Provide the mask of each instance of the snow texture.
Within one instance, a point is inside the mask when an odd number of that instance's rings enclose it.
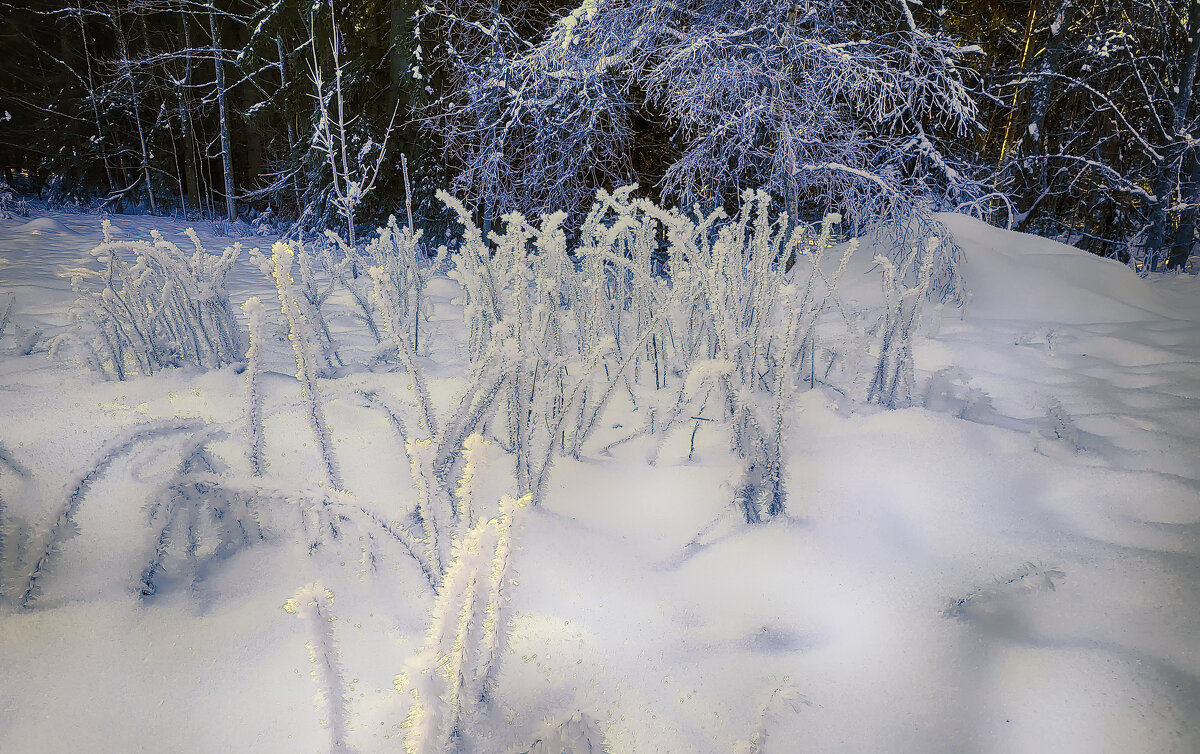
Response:
[[[244,254],[197,227],[189,254],[167,244],[187,229],[161,217],[100,218],[34,207],[0,225],[0,749],[7,751],[408,751],[816,752],[1146,754],[1200,749],[1200,462],[1200,298],[1191,275],[1147,275],[1053,242],[989,227],[965,216],[937,216],[958,251],[966,304],[941,306],[920,294],[922,247],[905,278],[885,238],[835,244],[836,226],[785,228],[752,208],[733,218],[682,215],[617,192],[603,194],[570,244],[557,217],[504,219],[487,240],[468,222],[454,254],[418,249],[407,229],[383,228],[355,278],[340,247],[277,245],[273,256]],[[278,609],[290,596],[302,622]]]

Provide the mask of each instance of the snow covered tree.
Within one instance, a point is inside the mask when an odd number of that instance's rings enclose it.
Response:
[[[1165,262],[1175,267],[1185,263],[1194,237],[1194,156],[1198,122],[1195,101],[1197,56],[1200,52],[1200,6],[1191,0],[1108,0],[1085,7],[1076,0],[1047,0],[1028,5],[1022,38],[1010,33],[1010,54],[998,49],[992,66],[1009,70],[997,76],[1006,124],[999,150],[998,186],[1013,195],[1017,228],[1080,244],[1091,251],[1136,262],[1150,270]]]
[[[966,59],[979,48],[960,47],[944,33],[921,28],[904,0],[882,3],[757,2],[589,0],[544,28],[536,45],[520,39],[500,14],[472,20],[441,10],[463,34],[444,46],[456,83],[442,103],[446,154],[461,169],[452,188],[491,215],[508,211],[580,210],[596,188],[637,178],[679,203],[738,202],[743,188],[764,188],[780,199],[793,218],[841,208],[852,221],[897,217],[914,198],[929,198],[949,207],[977,197],[981,191],[957,142],[977,128],[977,111]],[[634,153],[648,144],[642,137],[651,123],[664,125],[671,133],[666,152],[653,175],[635,175],[634,165],[648,165]]]

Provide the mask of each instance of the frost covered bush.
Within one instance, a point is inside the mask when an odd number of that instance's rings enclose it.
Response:
[[[281,307],[289,328],[289,336],[297,366],[296,378],[300,383],[306,407],[306,415],[321,457],[327,482],[334,490],[343,488],[340,471],[335,457],[325,416],[318,379],[318,367],[315,353],[317,336],[313,328],[313,318],[307,315],[311,310],[304,306],[296,292],[292,275],[295,252],[289,244],[278,242],[272,248],[273,269],[272,273]]]
[[[492,233],[488,239],[496,244],[494,254],[462,204],[443,193],[438,195],[458,216],[465,233],[450,276],[460,284],[468,354],[476,374],[499,398],[503,410],[492,428],[514,456],[518,491],[539,500],[555,455],[570,448],[575,455],[613,391],[626,374],[633,354],[623,357],[619,349],[622,292],[607,285],[605,266],[579,267],[568,257],[561,213],[542,217],[539,227],[531,224],[517,212],[504,217],[504,234]],[[460,402],[460,415],[469,404]],[[578,320],[569,323],[568,313]]]
[[[495,518],[478,520],[455,541],[444,580],[440,584],[422,652],[410,660],[395,683],[397,689],[412,696],[406,724],[405,751],[409,754],[442,754],[453,749],[453,742],[464,737],[478,708],[492,700],[502,657],[506,651],[511,617],[509,604],[515,583],[512,556],[516,545],[517,521],[521,509],[529,504],[530,496],[515,499],[507,495],[499,502],[499,513]]]
[[[445,247],[441,247],[436,257],[429,259],[424,258],[421,241],[422,233],[409,226],[400,228],[394,216],[389,216],[386,224],[377,230],[376,235],[368,244],[364,252],[365,260],[370,266],[371,277],[375,284],[374,293],[380,307],[392,312],[387,320],[398,325],[399,329],[392,328],[392,338],[411,337],[413,353],[419,353],[421,338],[420,323],[428,317],[427,284],[441,268],[447,253]]]
[[[23,217],[28,216],[29,210],[28,202],[24,199],[19,199],[14,191],[8,183],[0,179],[0,219],[4,219],[9,220],[15,217]]]
[[[536,225],[517,212],[504,216],[501,229],[485,236],[462,205],[444,193],[438,196],[457,214],[464,231],[450,274],[461,286],[466,349],[477,384],[470,397],[500,391],[491,432],[514,454],[519,491],[538,497],[556,454],[579,456],[617,394],[645,418],[644,427],[605,446],[605,451],[638,435],[657,434],[660,445],[684,421],[719,420],[729,427],[731,448],[746,461],[736,498],[748,522],[784,511],[784,448],[788,429],[787,408],[798,388],[820,384],[890,406],[905,402],[912,388],[911,338],[935,268],[953,261],[936,253],[941,246],[933,239],[899,266],[880,256],[886,304],[878,326],[869,333],[841,299],[839,284],[858,243],[851,240],[837,256],[829,254],[839,216],[832,214],[817,228],[771,212],[771,198],[763,192],[745,191],[736,217],[720,211],[690,216],[633,196],[634,185],[612,192],[600,190],[570,250],[561,227],[565,214],[546,215]],[[861,371],[872,350],[876,354],[873,373]],[[477,418],[488,419],[489,406]]]
[[[906,264],[916,264],[918,268],[915,285],[906,288],[903,283],[908,271],[905,266],[899,268],[889,259],[881,255],[874,259],[883,272],[884,313],[879,326],[879,355],[867,400],[892,408],[908,402],[915,384],[911,345],[920,309],[928,291],[936,252],[940,245],[938,238],[929,238],[926,243],[924,254],[910,256]]]
[[[190,364],[203,368],[217,368],[239,361],[243,353],[225,285],[229,272],[241,253],[240,243],[228,248],[219,256],[205,250],[192,228],[185,231],[194,248],[190,255],[156,231],[151,231],[151,241],[114,241],[108,220],[103,221],[104,241],[90,252],[100,263],[101,269],[76,269],[71,283],[79,298],[73,314],[96,332],[90,339],[81,339],[90,365],[104,376],[123,380],[135,373],[150,374],[168,367]]]
[[[333,293],[335,285],[333,277],[322,273],[314,262],[311,245],[298,241],[286,243],[293,252],[300,279],[291,281],[293,296],[312,329],[312,335],[321,356],[321,366],[319,370],[322,376],[332,376],[336,369],[345,365],[335,346],[326,318],[326,302]],[[275,267],[274,258],[265,256],[253,248],[248,251],[252,260],[266,277],[274,283]]]

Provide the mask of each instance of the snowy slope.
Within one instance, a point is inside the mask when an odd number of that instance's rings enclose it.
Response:
[[[818,388],[802,394],[790,418],[788,516],[749,527],[731,505],[738,465],[717,425],[690,426],[675,429],[652,466],[653,440],[641,437],[601,454],[600,446],[642,422],[625,402],[614,402],[603,437],[580,458],[556,463],[545,505],[524,515],[512,636],[493,706],[464,733],[471,752],[524,752],[551,724],[582,711],[614,752],[1182,752],[1200,749],[1200,299],[1195,277],[1139,278],[1124,267],[1061,245],[944,216],[964,254],[968,305],[926,312],[916,350],[920,406],[887,412]],[[420,647],[433,596],[412,560],[351,509],[402,521],[415,502],[404,452],[386,417],[363,394],[404,395],[410,381],[402,371],[354,369],[323,386],[328,418],[347,486],[345,536],[310,553],[303,515],[322,478],[285,338],[272,344],[265,384],[267,478],[251,479],[242,434],[244,377],[233,370],[174,369],[124,382],[104,382],[67,358],[17,354],[11,328],[0,341],[0,443],[13,463],[0,463],[0,489],[10,518],[44,530],[68,504],[76,513],[30,610],[0,602],[0,752],[313,751],[331,748],[310,672],[306,626],[282,608],[301,586],[320,579],[334,595],[334,636],[341,649],[352,747],[361,752],[398,751],[408,702],[392,682]],[[201,532],[189,558],[171,562],[154,595],[138,596],[138,583],[156,543],[150,521],[198,436],[212,431],[213,465],[230,490],[266,486],[271,501],[238,523],[248,535],[225,544],[217,532]],[[16,324],[53,334],[68,326],[69,283],[55,274],[78,263],[101,237],[96,217],[45,212],[33,220],[0,221],[0,294],[17,294]],[[437,280],[429,362],[437,404],[450,402],[461,366],[453,283]],[[244,259],[231,283],[235,304],[252,294],[273,301],[271,283]],[[115,217],[125,237],[144,237],[151,226],[177,238],[183,226],[156,219]],[[331,326],[361,362],[369,350],[348,315]],[[492,469],[497,494],[510,482],[510,470]],[[201,500],[200,505],[227,505],[232,517],[239,500]],[[227,243],[197,229],[210,249]]]

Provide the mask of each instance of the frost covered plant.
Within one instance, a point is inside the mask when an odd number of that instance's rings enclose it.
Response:
[[[375,285],[374,296],[400,360],[412,379],[412,388],[415,392],[422,425],[431,435],[437,432],[436,419],[423,371],[418,367],[416,345],[407,338],[407,328],[403,325],[404,315],[401,302],[403,297],[394,296],[396,286],[393,271],[384,265],[370,267],[370,275]]]
[[[675,363],[685,376],[661,424],[664,433],[687,416],[701,417],[713,398],[722,415],[730,424],[731,448],[745,460],[735,500],[749,523],[780,514],[785,510],[784,459],[787,408],[803,376],[814,384],[818,326],[826,313],[843,321],[851,332],[855,327],[840,302],[837,285],[857,244],[848,244],[836,268],[829,271],[823,259],[839,215],[828,215],[817,233],[802,225],[792,226],[785,215],[772,220],[769,214],[770,199],[764,192],[745,192],[740,213],[725,223],[720,212],[692,219],[643,202],[642,207],[665,224],[670,245],[668,261],[674,292],[669,334],[675,334]]]
[[[265,470],[261,382],[263,342],[266,336],[265,309],[260,299],[255,296],[247,300],[242,306],[242,310],[248,321],[249,339],[249,348],[246,354],[247,363],[246,372],[246,413],[248,436],[248,459],[254,476],[262,476]]]
[[[736,744],[734,750],[735,754],[761,754],[766,750],[765,745],[769,735],[771,726],[777,725],[786,711],[798,712],[802,704],[809,704],[808,700],[803,697],[795,686],[786,684],[773,690],[755,720],[750,736]]]
[[[29,207],[27,200],[19,199],[14,191],[5,180],[0,179],[0,219],[10,220],[17,216],[24,217],[28,215]]]
[[[13,488],[6,485],[0,492],[0,600],[10,598],[13,586],[25,563],[29,548],[32,530],[13,516],[4,495],[4,491]],[[14,458],[12,452],[0,443],[0,481],[7,481],[14,478],[20,481],[16,489],[23,489],[30,476],[28,469]]]
[[[311,245],[298,241],[289,244],[294,252],[296,264],[300,277],[298,281],[293,281],[293,290],[299,307],[312,326],[312,335],[319,347],[324,365],[321,370],[323,376],[329,376],[336,369],[345,365],[337,350],[325,316],[326,303],[334,291],[335,286],[332,276],[322,282],[315,264]],[[265,256],[256,249],[249,249],[250,257],[264,275],[273,280],[274,261],[272,257]]]
[[[405,448],[410,460],[411,475],[417,495],[417,513],[424,529],[424,557],[429,573],[433,574],[436,582],[444,573],[444,564],[448,562],[451,534],[451,517],[450,502],[447,491],[434,470],[437,449],[432,439],[408,441]]]
[[[463,461],[462,470],[452,489],[448,474],[438,471],[438,444],[432,439],[406,441],[405,449],[410,461],[410,473],[417,496],[416,516],[422,527],[422,553],[418,560],[436,588],[450,564],[451,543],[460,536],[460,531],[472,529],[481,513],[477,489],[488,467],[494,463],[494,446],[477,433],[464,440],[460,451]]]
[[[196,420],[164,420],[137,426],[120,434],[100,448],[79,476],[69,485],[66,497],[49,526],[39,527],[32,538],[37,544],[30,544],[25,562],[28,568],[20,582],[14,584],[13,597],[15,603],[22,609],[30,609],[40,593],[41,581],[48,572],[62,540],[75,531],[75,514],[94,483],[116,462],[147,442],[163,437],[198,433],[204,425]],[[188,451],[184,453],[185,463],[201,445],[189,440]]]
[[[146,374],[187,363],[204,368],[217,368],[238,361],[243,354],[224,282],[241,252],[240,243],[226,249],[222,255],[208,254],[191,228],[185,231],[195,250],[190,255],[155,231],[151,231],[151,241],[113,241],[110,222],[103,221],[104,241],[90,252],[101,262],[102,270],[78,269],[72,272],[72,285],[78,296],[75,316],[93,326],[97,333],[92,340],[83,342],[92,367],[107,377],[125,380],[132,369]],[[88,284],[88,280],[99,284],[99,291]]]
[[[1024,594],[1043,591],[1055,591],[1056,582],[1066,578],[1063,571],[1029,561],[1023,567],[1007,577],[998,579],[994,583],[977,589],[962,597],[951,599],[941,613],[945,617],[964,619],[968,617],[973,609]]]
[[[284,610],[305,620],[309,638],[307,645],[311,667],[311,674],[317,689],[314,698],[323,726],[329,730],[332,752],[353,752],[348,744],[349,718],[348,699],[340,651],[334,637],[333,623],[337,620],[332,608],[334,595],[318,581],[303,587],[282,605]]]
[[[546,734],[537,738],[523,754],[580,754],[607,751],[603,745],[603,737],[594,719],[581,712],[576,712],[556,725]]]
[[[569,449],[575,454],[595,425],[598,416],[640,350],[634,346],[624,356],[617,347],[621,315],[601,315],[598,311],[624,309],[619,292],[604,293],[604,263],[578,269],[567,256],[562,213],[543,217],[540,226],[531,225],[519,212],[504,216],[504,233],[491,233],[495,254],[485,245],[481,233],[462,204],[442,192],[438,197],[459,216],[465,236],[450,276],[462,286],[464,319],[473,371],[490,397],[495,390],[503,410],[493,427],[513,454],[519,493],[532,493],[536,505],[556,453]],[[568,310],[583,318],[572,339],[564,313]],[[481,406],[465,394],[459,410],[469,417]],[[455,448],[473,424],[459,423]],[[601,324],[602,317],[615,324],[611,328]],[[591,297],[581,305],[583,295]]]
[[[137,593],[144,598],[158,593],[164,575],[193,580],[198,579],[207,563],[230,556],[241,549],[265,541],[267,532],[263,525],[258,504],[262,500],[257,493],[228,489],[221,484],[221,476],[215,473],[193,473],[192,467],[200,464],[214,469],[213,461],[201,446],[185,461],[178,477],[156,495],[146,508],[148,523],[153,534],[149,557],[137,583]]]
[[[310,321],[306,316],[295,293],[292,271],[295,253],[290,245],[278,241],[272,248],[273,269],[272,273],[282,310],[289,327],[289,335],[297,365],[296,377],[300,383],[307,410],[307,417],[319,450],[328,484],[335,489],[341,489],[343,485],[334,454],[318,385],[313,332]]]
[[[401,325],[399,332],[392,330],[392,338],[411,337],[413,351],[419,354],[421,338],[420,324],[427,315],[428,303],[425,292],[428,283],[440,269],[448,253],[446,247],[440,247],[434,259],[422,261],[421,244],[422,232],[399,226],[394,216],[389,216],[386,224],[377,230],[376,236],[367,246],[364,253],[373,270],[380,268],[388,283],[381,288],[378,276],[372,271],[377,302],[386,299],[386,306],[394,311],[395,321]],[[376,303],[383,309],[384,304]]]
[[[922,255],[910,257],[909,263],[919,266],[915,284],[909,288],[902,285],[908,271],[903,267],[898,269],[887,257],[877,256],[875,260],[883,270],[882,282],[885,301],[885,310],[879,324],[879,354],[867,400],[892,408],[903,405],[910,399],[915,383],[912,358],[912,340],[919,318],[919,313],[929,288],[935,255],[940,245],[939,238],[928,238]]]
[[[515,583],[511,557],[516,545],[517,519],[520,510],[530,503],[530,495],[517,499],[506,495],[500,500],[498,517],[479,521],[454,542],[450,564],[440,586],[422,652],[407,663],[405,672],[396,678],[396,688],[412,697],[406,722],[405,751],[409,754],[442,754],[453,749],[455,740],[460,740],[479,705],[489,703],[494,695],[501,659],[507,646],[511,616],[509,604]]]
[[[370,301],[372,283],[365,273],[368,265],[356,247],[348,244],[332,231],[326,231],[326,237],[330,243],[323,246],[323,252],[325,267],[332,280],[347,292],[356,303],[363,322],[377,344],[382,342],[382,333],[376,320]],[[338,248],[341,258],[336,260],[333,253],[333,247]]]
[[[476,432],[463,442],[463,466],[454,491],[454,513],[465,528],[471,528],[483,513],[480,488],[488,469],[496,464],[496,454],[503,452],[494,444]]]

